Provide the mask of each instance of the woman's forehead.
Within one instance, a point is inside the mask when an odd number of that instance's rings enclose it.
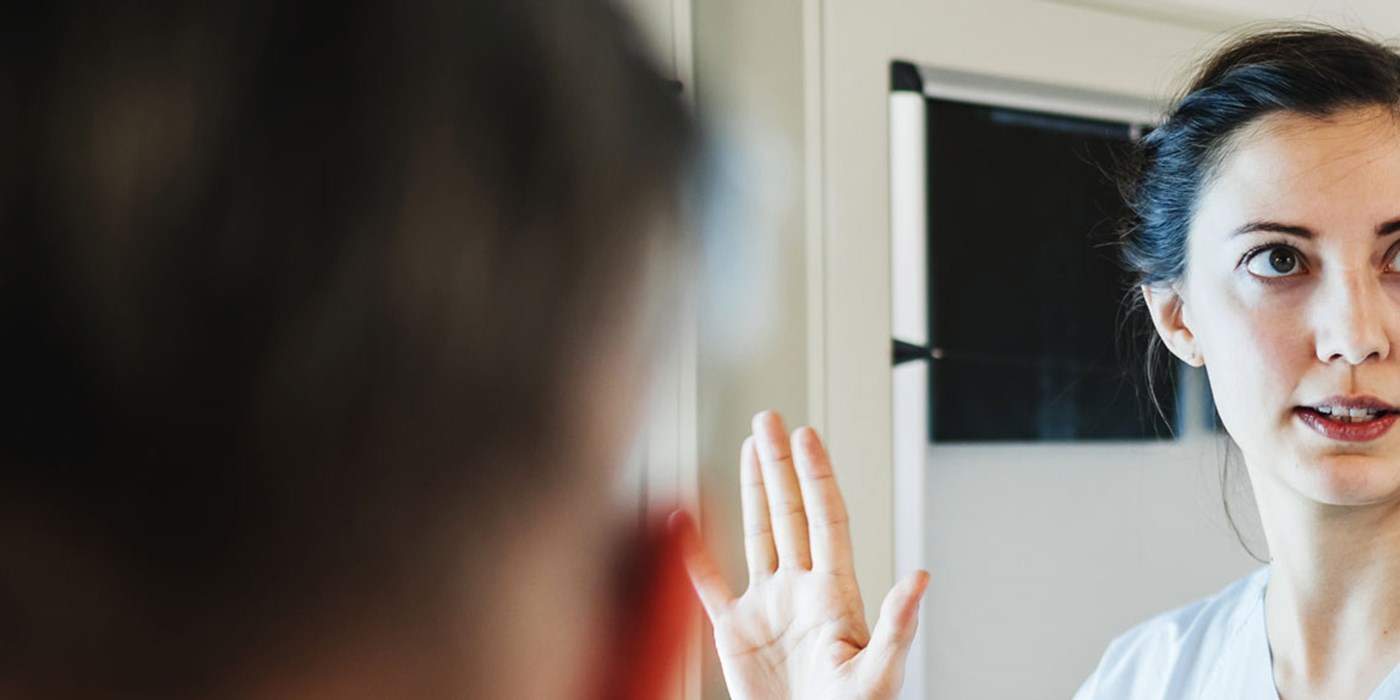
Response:
[[[1387,107],[1366,107],[1320,117],[1291,113],[1278,113],[1262,118],[1237,135],[1200,198],[1199,214],[1249,218],[1264,217],[1276,220],[1297,219],[1296,223],[1319,229],[1369,227],[1400,215],[1400,119]]]

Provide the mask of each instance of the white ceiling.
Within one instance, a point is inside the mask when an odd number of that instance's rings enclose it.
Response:
[[[1225,29],[1252,22],[1306,19],[1323,22],[1351,30],[1362,30],[1383,38],[1400,38],[1400,1],[1396,0],[1050,0],[1057,2],[1092,7],[1159,19],[1214,30]]]

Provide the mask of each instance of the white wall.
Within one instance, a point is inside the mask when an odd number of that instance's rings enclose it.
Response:
[[[1068,698],[1094,666],[1108,640],[1145,618],[1220,589],[1226,582],[1260,566],[1245,555],[1224,521],[1217,485],[1218,445],[1207,440],[1176,446],[945,448],[931,450],[927,497],[927,550],[934,580],[925,615],[926,683],[932,698]]]

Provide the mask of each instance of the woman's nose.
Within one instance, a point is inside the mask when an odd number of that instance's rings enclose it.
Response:
[[[1325,298],[1316,311],[1316,342],[1318,359],[1328,363],[1342,361],[1354,365],[1373,359],[1383,360],[1388,358],[1391,345],[1389,317],[1392,313],[1390,302],[1381,289],[1379,280],[1359,274],[1348,274],[1343,278],[1335,279],[1324,294]]]

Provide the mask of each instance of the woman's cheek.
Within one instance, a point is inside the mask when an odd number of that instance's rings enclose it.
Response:
[[[1383,287],[1388,305],[1389,318],[1392,319],[1400,318],[1400,273],[1392,273],[1386,276]],[[1394,342],[1394,338],[1390,338]]]
[[[1308,346],[1310,334],[1300,321],[1303,317],[1298,300],[1284,294],[1273,294],[1257,290],[1231,290],[1224,295],[1227,303],[1211,305],[1212,312],[1198,334],[1206,360],[1212,388],[1222,418],[1237,440],[1248,440],[1246,433],[1269,429],[1285,414],[1290,415],[1296,397],[1292,396],[1302,377],[1310,354]]]
[[[1257,378],[1255,391],[1260,398],[1289,400],[1302,379],[1309,359],[1315,355],[1311,350],[1309,342],[1311,335],[1291,314],[1271,314],[1265,316],[1243,319],[1241,325],[1244,335],[1240,348],[1235,354],[1238,363],[1250,363]],[[1292,404],[1290,400],[1288,408],[1291,412]]]

